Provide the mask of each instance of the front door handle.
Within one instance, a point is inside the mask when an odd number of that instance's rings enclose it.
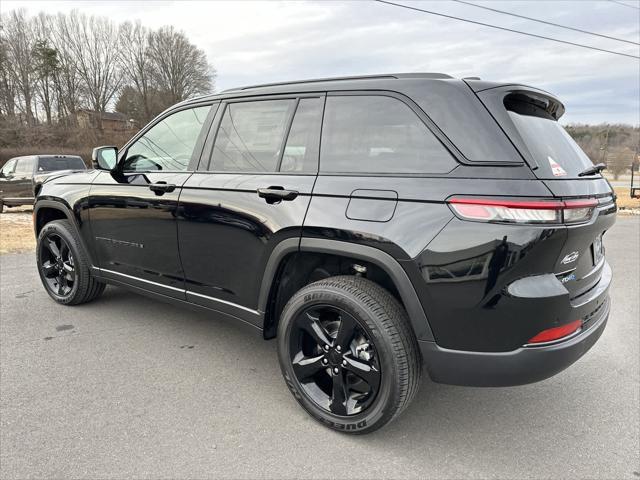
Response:
[[[299,192],[294,190],[287,190],[280,186],[271,186],[267,188],[259,188],[257,191],[260,198],[264,198],[267,203],[271,204],[278,203],[281,201],[289,201],[293,200],[298,196]]]
[[[168,192],[172,192],[175,190],[176,186],[175,184],[168,184],[165,182],[161,181],[159,182],[150,184],[149,187],[156,195],[160,196]]]

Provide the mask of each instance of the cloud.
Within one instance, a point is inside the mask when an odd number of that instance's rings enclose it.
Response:
[[[640,61],[478,26],[373,2],[137,2],[39,2],[21,3],[3,0],[3,10],[24,6],[30,13],[66,11],[76,8],[91,14],[107,16],[118,22],[137,18],[150,28],[170,24],[185,31],[193,42],[204,49],[218,71],[218,89],[244,85],[307,78],[392,72],[437,71],[460,77],[477,76],[490,80],[527,83],[558,94],[568,107],[564,122],[619,122],[640,124]],[[640,19],[630,9],[611,2],[553,2],[493,1],[490,7],[640,42]],[[453,2],[412,2],[413,6],[552,37],[632,54],[640,55],[640,47],[559,29]]]

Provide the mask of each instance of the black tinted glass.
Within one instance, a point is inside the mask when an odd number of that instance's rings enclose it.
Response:
[[[73,170],[80,169],[85,169],[86,167],[82,159],[78,157],[61,158],[51,157],[41,157],[38,162],[37,172],[51,171],[73,169]]]
[[[539,167],[536,171],[537,178],[555,178],[570,177],[577,178],[578,174],[593,164],[589,158],[556,120],[537,116],[526,115],[510,111],[508,113],[527,147],[537,162]]]
[[[285,172],[315,172],[317,171],[323,98],[305,98],[300,100],[298,105],[288,137],[283,156],[280,171]]]
[[[228,104],[219,127],[213,150],[209,169],[216,171],[226,171],[275,172],[279,162],[284,135],[295,101],[291,100],[269,100],[267,101],[244,102]]]
[[[456,163],[447,150],[431,132],[417,115],[406,104],[392,97],[380,96],[338,96],[327,98],[324,119],[321,153],[321,171],[332,172],[403,173],[446,173],[455,167]]]

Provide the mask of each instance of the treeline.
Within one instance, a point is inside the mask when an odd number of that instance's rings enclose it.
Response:
[[[77,11],[67,14],[49,15],[42,13],[30,18],[24,10],[15,10],[0,16],[0,127],[36,126],[42,124],[72,126],[77,124],[77,112],[84,109],[100,114],[116,109],[141,126],[170,105],[193,96],[213,91],[216,72],[203,51],[191,43],[184,33],[169,26],[152,31],[138,23],[127,22],[118,25],[103,17],[88,16]]]
[[[616,178],[630,168],[631,164],[636,161],[640,150],[640,127],[621,124],[603,124],[595,125],[573,124],[565,127],[568,132],[594,163],[605,163],[608,171]]]

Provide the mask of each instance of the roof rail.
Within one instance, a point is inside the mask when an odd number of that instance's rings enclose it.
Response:
[[[448,75],[439,73],[395,73],[391,74],[365,75],[359,76],[332,77],[283,82],[260,84],[234,88],[225,90],[220,93],[225,93],[252,89],[269,87],[290,85],[329,82],[338,81],[361,80],[389,79],[412,78],[428,78],[437,79],[454,78]]]

